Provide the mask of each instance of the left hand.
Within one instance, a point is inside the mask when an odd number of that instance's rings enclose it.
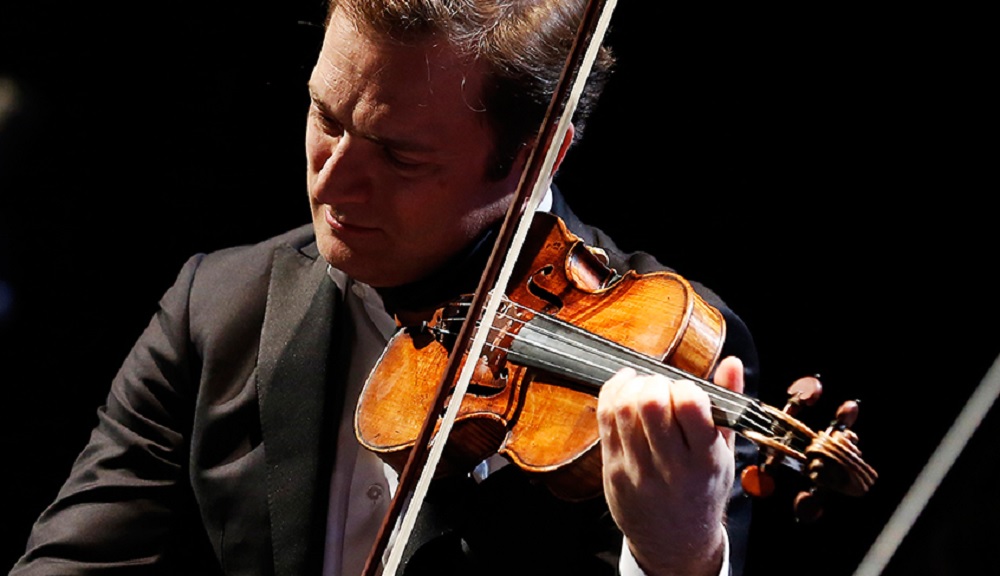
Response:
[[[714,425],[708,394],[691,381],[671,381],[661,376],[640,376],[630,369],[624,369],[609,380],[601,389],[598,405],[598,417],[602,449],[604,491],[613,517],[625,535],[633,555],[646,573],[652,575],[677,575],[717,574],[722,564],[725,533],[722,524],[735,473],[734,432]],[[743,390],[743,367],[738,358],[723,359],[716,370],[715,383],[738,393]]]

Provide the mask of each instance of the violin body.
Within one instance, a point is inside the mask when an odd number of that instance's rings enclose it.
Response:
[[[558,339],[597,339],[640,353],[695,377],[707,378],[716,365],[725,336],[725,322],[720,312],[701,299],[683,277],[667,272],[618,274],[555,217],[541,212],[536,215],[510,282],[503,308],[492,321],[486,345],[451,431],[438,474],[463,473],[496,452],[545,483],[559,497],[573,501],[601,495],[602,488],[600,452],[596,412],[598,387],[615,368],[613,364],[591,375],[579,375],[591,363],[586,356],[566,358],[563,349],[575,349]],[[434,402],[458,323],[465,320],[461,299],[441,307],[425,325],[404,327],[395,334],[373,370],[359,399],[354,428],[360,443],[400,471]],[[566,363],[574,368],[548,368]]]

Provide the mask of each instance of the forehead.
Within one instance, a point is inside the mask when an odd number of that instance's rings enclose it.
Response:
[[[389,123],[393,130],[427,130],[446,131],[450,129],[468,130],[477,125],[483,129],[486,124],[485,111],[481,101],[483,74],[481,66],[462,60],[448,44],[434,39],[404,44],[361,30],[338,8],[331,16],[310,85],[313,95],[335,111],[350,110],[352,120],[381,124]]]

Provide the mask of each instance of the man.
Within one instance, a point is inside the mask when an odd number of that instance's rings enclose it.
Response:
[[[120,371],[89,443],[57,498],[39,520],[14,574],[130,572],[181,574],[359,574],[396,479],[376,456],[359,448],[351,430],[354,405],[368,372],[395,326],[392,314],[435,305],[474,286],[485,254],[516,189],[534,131],[578,23],[580,2],[345,1],[331,7],[322,48],[308,85],[311,101],[306,130],[307,178],[313,223],[260,244],[196,256],[187,263]],[[512,466],[486,462],[472,474],[444,479],[432,490],[413,539],[405,543],[404,574],[614,574],[719,574],[739,565],[746,534],[746,503],[734,489],[734,435],[714,427],[708,397],[697,386],[622,371],[603,386],[598,405],[605,497],[578,502],[559,501]],[[623,255],[601,232],[578,221],[555,190],[545,205],[590,245],[603,249],[617,271],[662,269],[648,254]],[[702,295],[727,315],[727,342],[722,354],[739,353],[750,375],[757,359],[743,323],[705,289]],[[720,362],[715,382],[740,392],[744,385],[744,364],[734,356]]]

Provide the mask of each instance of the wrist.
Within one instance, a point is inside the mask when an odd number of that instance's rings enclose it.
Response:
[[[728,535],[723,525],[719,524],[716,529],[710,529],[699,535],[691,532],[681,541],[663,542],[642,546],[625,537],[621,566],[623,574],[637,573],[633,570],[624,570],[625,565],[631,564],[646,576],[726,576],[729,572],[729,548]]]

